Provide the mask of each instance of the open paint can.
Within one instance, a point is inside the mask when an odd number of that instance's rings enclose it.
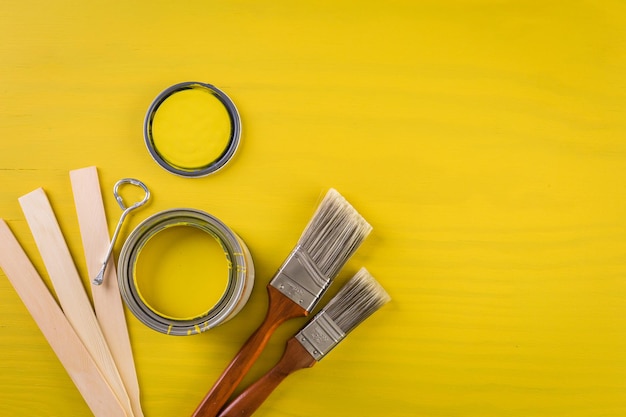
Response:
[[[154,330],[170,335],[186,335],[197,334],[226,322],[234,317],[248,301],[254,282],[254,268],[252,258],[243,240],[217,218],[197,209],[181,208],[160,212],[146,219],[133,230],[124,244],[118,260],[118,275],[120,291],[125,302],[133,314],[142,322]]]

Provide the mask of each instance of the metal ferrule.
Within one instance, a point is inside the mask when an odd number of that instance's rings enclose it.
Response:
[[[296,336],[296,338],[315,360],[319,361],[342,340],[347,336],[323,310],[307,324]]]
[[[292,252],[280,268],[269,284],[275,288],[308,311],[312,311],[323,294],[330,284],[331,279],[327,277],[322,273],[306,251],[301,246],[297,246]]]

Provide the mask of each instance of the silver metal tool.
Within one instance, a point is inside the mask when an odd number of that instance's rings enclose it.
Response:
[[[118,181],[114,186],[113,193],[119,206],[123,210],[113,235],[112,239],[100,270],[96,277],[92,281],[94,285],[101,285],[103,282],[104,276],[108,262],[112,254],[114,246],[116,240],[124,220],[130,212],[144,205],[150,199],[150,192],[146,185],[137,179],[129,178],[125,178]],[[119,187],[125,184],[130,184],[141,188],[144,190],[145,194],[142,200],[137,202],[132,205],[127,207],[119,193]]]

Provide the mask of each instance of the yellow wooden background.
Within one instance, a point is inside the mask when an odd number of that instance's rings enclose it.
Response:
[[[94,165],[99,169],[111,231],[120,213],[109,191],[117,179],[130,176],[144,180],[154,192],[151,205],[131,218],[123,233],[151,213],[174,207],[196,207],[216,215],[237,232],[250,247],[259,275],[250,303],[232,322],[193,338],[158,335],[127,314],[146,417],[188,416],[262,316],[266,305],[264,287],[297,240],[322,193],[335,186],[375,226],[371,236],[337,279],[342,282],[364,264],[394,297],[391,303],[362,325],[317,366],[290,377],[258,412],[257,416],[583,417],[623,417],[626,411],[626,3],[617,0],[521,1],[487,0],[433,1],[56,1],[12,0],[0,2],[0,212],[49,283],[16,198],[40,186],[47,191],[85,282],[87,278],[68,174],[69,170]],[[150,101],[167,85],[190,80],[214,83],[233,98],[243,117],[242,147],[232,164],[214,176],[194,180],[175,177],[153,163],[142,141],[142,121]],[[5,277],[0,273],[0,414],[4,416],[87,416],[90,412]],[[298,320],[279,331],[246,382],[258,376],[280,356],[284,339],[304,323]]]

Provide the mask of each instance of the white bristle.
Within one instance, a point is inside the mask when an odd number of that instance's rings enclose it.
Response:
[[[372,228],[362,216],[334,189],[330,189],[320,204],[311,220],[305,229],[298,243],[306,250],[321,271],[328,277],[334,277],[360,245],[370,232]]]
[[[343,332],[347,334],[391,299],[387,292],[383,288],[365,268],[361,268],[339,291],[331,301],[325,306],[323,310]]]

